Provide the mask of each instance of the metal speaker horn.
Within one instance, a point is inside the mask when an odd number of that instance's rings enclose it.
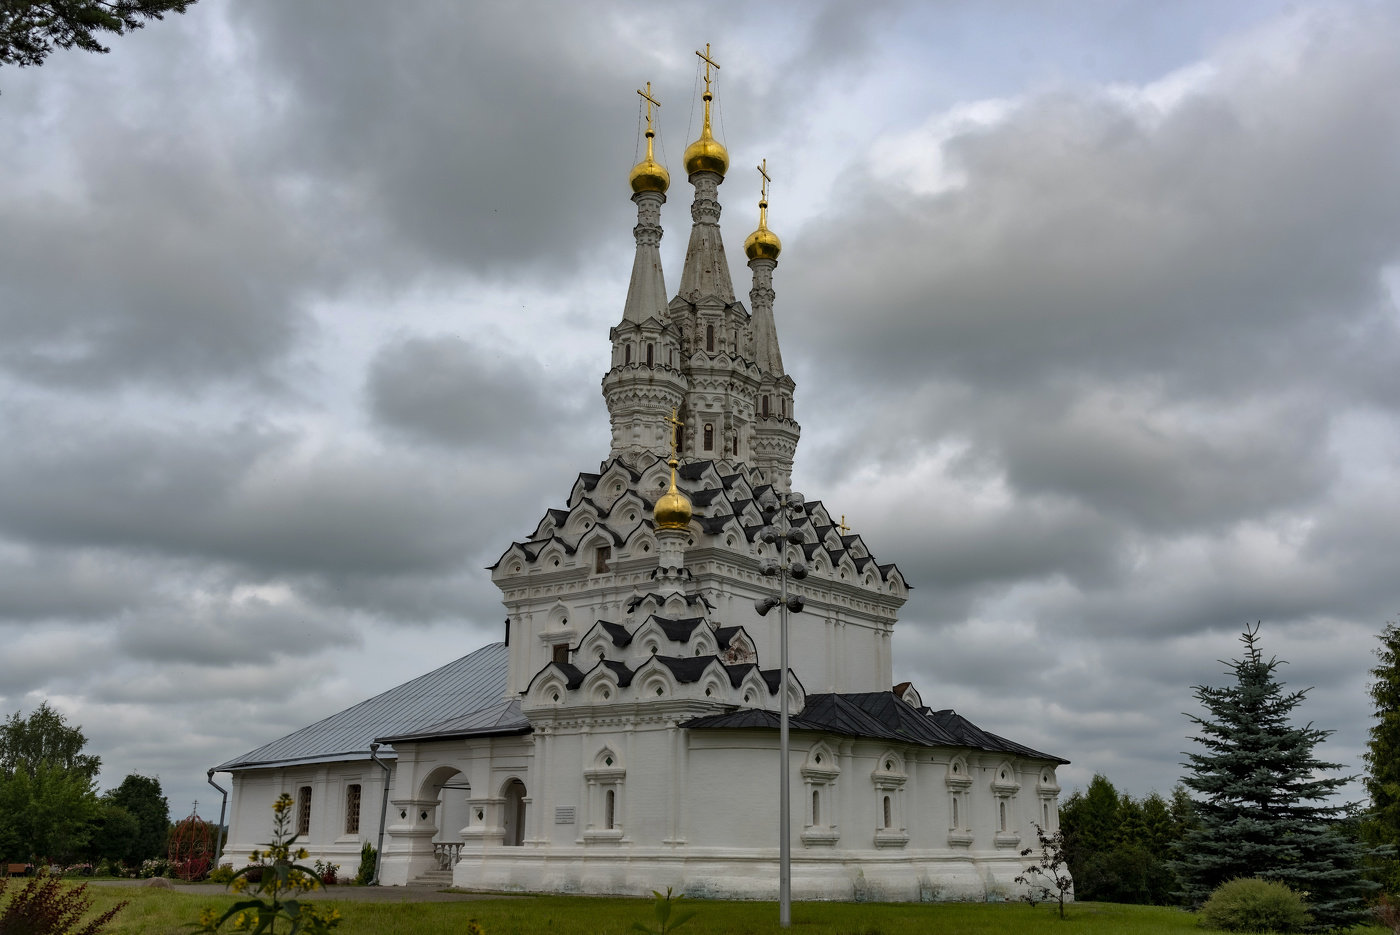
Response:
[[[775,607],[779,605],[779,600],[771,596],[754,599],[754,605],[755,609],[760,616],[764,616]]]
[[[774,558],[766,558],[759,562],[759,573],[766,577],[771,577],[777,575],[780,569],[779,562]]]
[[[789,610],[795,613],[801,613],[805,606],[805,601],[801,596],[793,595],[788,598],[787,603]]]
[[[807,577],[808,573],[808,569],[804,562],[798,561],[790,563],[789,570],[789,575],[796,580],[801,580]]]

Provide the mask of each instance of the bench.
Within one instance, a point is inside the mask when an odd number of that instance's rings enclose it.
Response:
[[[7,867],[7,876],[24,876],[28,874],[32,868],[30,864],[14,863],[10,863]]]

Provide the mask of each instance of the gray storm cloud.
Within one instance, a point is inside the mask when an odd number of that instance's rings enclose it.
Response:
[[[1178,773],[1191,683],[1216,679],[1242,624],[1263,618],[1267,650],[1293,660],[1290,682],[1318,686],[1309,717],[1340,730],[1331,757],[1356,756],[1371,635],[1398,606],[1392,559],[1400,545],[1400,338],[1391,287],[1400,257],[1399,21],[1388,10],[1345,6],[1269,18],[1215,48],[1178,50],[1177,71],[1150,85],[1113,76],[981,90],[978,77],[941,74],[930,48],[944,8],[722,5],[660,13],[652,6],[381,4],[206,3],[161,30],[144,30],[104,57],[56,58],[42,69],[2,74],[8,132],[0,147],[0,421],[0,703],[9,711],[51,696],[93,734],[114,784],[128,767],[156,771],[184,797],[215,763],[497,637],[501,608],[484,570],[607,449],[597,382],[606,364],[605,329],[621,314],[635,216],[623,184],[636,140],[634,88],[649,79],[667,90],[661,123],[675,181],[665,210],[667,263],[684,245],[689,189],[679,171],[696,43],[727,49],[722,94],[736,167],[757,153],[829,184],[791,188],[776,311],[804,425],[797,484],[849,517],[882,561],[896,561],[917,587],[900,627],[897,675],[991,729],[1072,758],[1071,782],[1100,769],[1134,791],[1168,787]],[[964,40],[992,62],[1017,54],[988,43],[1023,8],[976,9]],[[730,250],[741,242],[751,207],[737,173],[723,193]]]

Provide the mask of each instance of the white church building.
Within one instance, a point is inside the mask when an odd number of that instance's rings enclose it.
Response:
[[[383,840],[382,884],[430,882],[473,889],[642,895],[670,886],[693,896],[775,899],[779,887],[779,612],[760,615],[754,602],[776,591],[759,566],[785,546],[809,574],[788,586],[806,605],[790,617],[792,888],[796,899],[1002,899],[1013,894],[1037,825],[1057,825],[1057,758],[980,729],[952,710],[933,710],[909,683],[893,685],[892,636],[909,587],[895,564],[881,563],[824,503],[808,498],[792,523],[801,544],[763,542],[779,494],[787,494],[800,430],[775,328],[773,276],[782,245],[766,224],[766,193],[745,250],[752,275],[748,309],[735,295],[721,237],[719,192],[730,158],[711,132],[708,71],[702,131],[683,156],[693,195],[690,238],[677,292],[668,299],[658,249],[669,178],[647,133],[647,156],[629,176],[638,215],[633,273],[602,387],[611,419],[611,451],[595,472],[580,473],[564,500],[489,568],[506,607],[505,639],[216,767],[233,775],[228,854],[236,862],[268,838],[272,803],[283,792],[296,798],[298,831],[313,856],[356,868],[362,843]]]

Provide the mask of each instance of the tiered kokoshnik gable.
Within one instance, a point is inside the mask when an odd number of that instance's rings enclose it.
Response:
[[[633,170],[630,180],[638,210],[634,267],[622,321],[611,330],[612,367],[601,381],[611,420],[611,457],[620,457],[636,468],[669,451],[674,431],[682,457],[716,459],[728,470],[745,463],[780,490],[788,490],[800,429],[793,410],[794,381],[784,373],[774,320],[772,275],[781,245],[766,227],[766,172],[760,227],[745,246],[753,276],[752,315],[736,299],[721,235],[718,191],[730,163],[726,149],[712,135],[709,79],[707,70],[701,136],[687,148],[683,161],[695,193],[691,208],[692,226],[678,293],[667,303],[658,246],[661,240],[660,209],[665,202],[670,175],[655,160],[648,93],[647,157]],[[683,426],[676,430],[667,417],[678,411]]]

